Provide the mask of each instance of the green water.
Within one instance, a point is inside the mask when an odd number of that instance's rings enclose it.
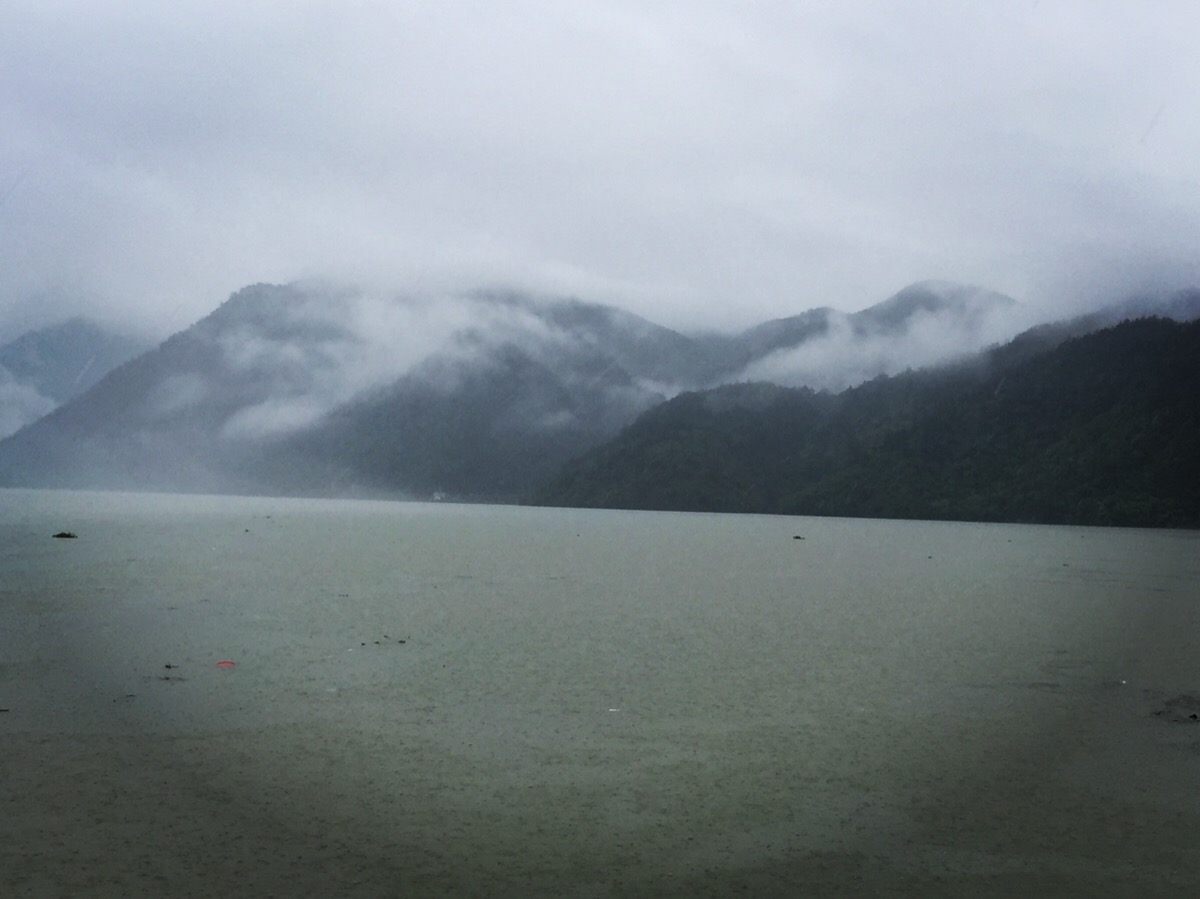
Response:
[[[251,834],[261,847],[243,862],[258,895],[282,872],[348,895],[710,895],[911,890],[916,895],[1040,887],[1095,896],[1106,887],[1177,890],[1195,882],[1200,811],[1200,731],[1153,716],[1171,698],[1200,692],[1200,533],[185,496],[0,491],[0,708],[6,770],[20,770],[33,746],[66,753],[93,778],[78,809],[143,844],[164,811],[141,763],[165,774],[175,809],[231,808],[224,839]],[[111,891],[154,893],[146,861]],[[20,846],[33,832],[9,815],[5,841]],[[41,881],[28,867],[7,885],[18,893]],[[280,867],[296,845],[315,867]],[[101,789],[115,779],[131,779],[131,791]],[[83,826],[64,804],[62,828]],[[175,834],[210,847],[221,837]]]

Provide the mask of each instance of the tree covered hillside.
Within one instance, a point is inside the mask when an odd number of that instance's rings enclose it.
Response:
[[[968,364],[879,378],[836,395],[753,383],[683,394],[646,413],[613,440],[571,463],[532,500],[547,505],[873,517],[1179,527],[1200,527],[1200,325],[1147,317],[1060,342],[1032,331]]]

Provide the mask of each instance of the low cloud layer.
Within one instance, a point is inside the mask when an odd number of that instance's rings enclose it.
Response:
[[[32,385],[21,382],[0,366],[0,439],[7,437],[26,425],[51,412],[58,404],[55,400],[42,394]]]
[[[992,335],[1012,336],[1000,321],[990,322],[987,328],[979,330],[965,327],[960,321],[946,321],[934,316],[921,316],[901,334],[875,335],[857,335],[846,319],[835,319],[828,333],[798,347],[779,351],[747,367],[740,380],[767,381],[788,386],[806,386],[821,390],[839,391],[880,375],[896,374],[910,368],[919,368],[944,363],[994,342]]]
[[[411,378],[442,394],[457,392],[462,378],[478,374],[498,352],[521,351],[567,380],[581,376],[575,367],[593,351],[587,337],[549,320],[539,300],[498,295],[391,295],[315,281],[284,287],[251,288],[193,332],[199,340],[211,341],[215,356],[197,371],[176,373],[154,389],[145,412],[150,419],[187,413],[192,409],[219,404],[230,410],[219,420],[219,438],[236,442],[280,437],[309,428],[335,409]],[[642,397],[653,388],[627,387]],[[611,348],[599,347],[606,358]]]
[[[837,392],[881,375],[894,375],[906,370],[945,364],[1011,338],[1021,330],[1035,323],[1032,309],[984,292],[975,293],[950,284],[927,285],[933,294],[959,298],[963,305],[917,311],[898,328],[878,329],[865,328],[852,316],[831,312],[827,331],[799,345],[781,349],[749,364],[734,380],[767,381],[787,386],[802,386]]]
[[[368,0],[355,4],[185,2],[148,6],[123,0],[13,0],[0,7],[0,337],[80,311],[161,334],[184,327],[244,284],[323,275],[420,293],[504,285],[612,303],[673,327],[729,329],[827,304],[849,312],[877,302],[909,282],[934,277],[984,285],[1047,311],[1069,310],[1128,293],[1200,283],[1200,187],[1194,163],[1200,155],[1199,7],[1187,0],[1142,5],[1106,0],[1045,0],[1009,4],[883,3],[797,4],[773,0],[738,5],[630,2],[426,4]]]

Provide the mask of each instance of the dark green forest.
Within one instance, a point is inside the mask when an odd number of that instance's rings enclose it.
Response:
[[[613,440],[576,459],[529,501],[541,505],[806,515],[1200,528],[1200,324],[1144,317],[1081,336],[1064,338],[1051,327],[1036,329],[957,366],[882,377],[835,395],[755,383],[682,394],[642,415]]]

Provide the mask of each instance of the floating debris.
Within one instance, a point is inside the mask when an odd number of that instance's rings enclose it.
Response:
[[[403,638],[393,638],[386,634],[380,639],[372,641],[374,645],[382,645],[390,643],[390,644],[401,645],[405,644],[407,640]],[[368,645],[365,641],[359,644],[364,647]]]
[[[1161,707],[1151,713],[1152,717],[1172,723],[1189,723],[1200,724],[1200,696],[1188,694],[1183,694],[1167,700]]]

